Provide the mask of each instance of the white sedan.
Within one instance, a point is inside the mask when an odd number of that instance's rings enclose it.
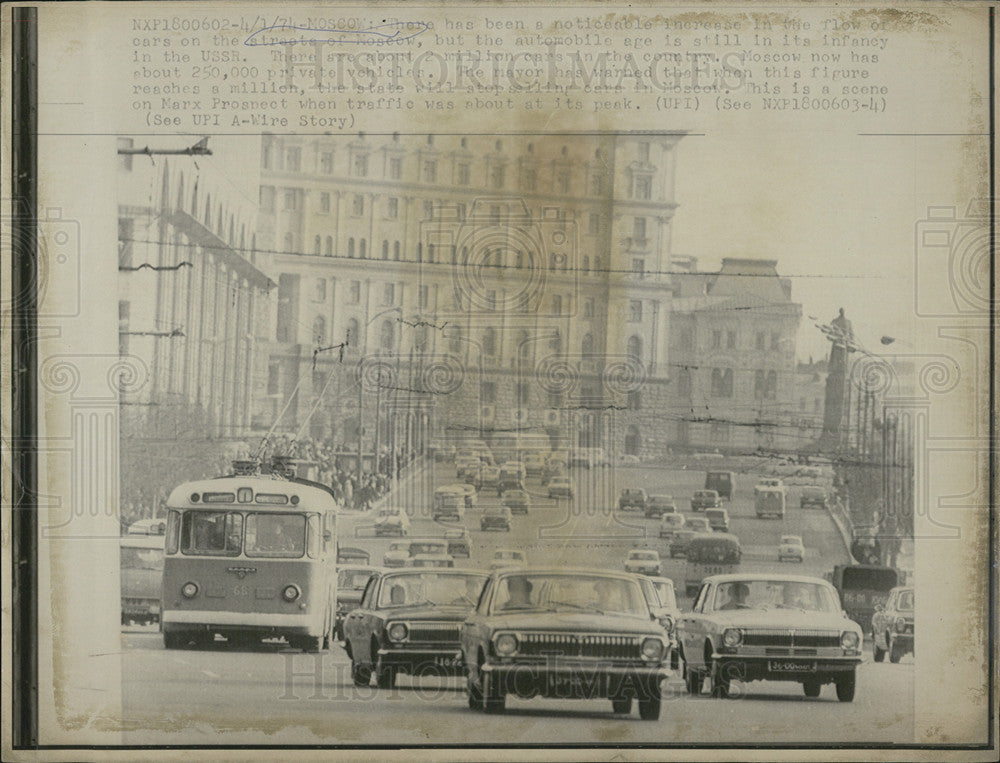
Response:
[[[792,559],[802,563],[805,552],[803,542],[801,537],[796,535],[782,535],[780,541],[778,556],[779,561],[783,561],[786,559]]]

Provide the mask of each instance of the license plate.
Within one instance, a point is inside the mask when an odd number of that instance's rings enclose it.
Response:
[[[768,663],[768,670],[771,672],[815,672],[816,668],[815,663],[811,662],[780,660],[770,660]]]

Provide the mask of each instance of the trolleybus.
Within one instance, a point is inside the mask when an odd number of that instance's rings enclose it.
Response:
[[[291,646],[310,651],[328,648],[334,628],[336,599],[336,505],[331,494],[321,485],[277,471],[262,475],[256,468],[238,464],[233,475],[181,484],[169,495],[160,621],[166,649],[205,644],[220,635],[239,646],[249,646],[265,638],[284,637]]]

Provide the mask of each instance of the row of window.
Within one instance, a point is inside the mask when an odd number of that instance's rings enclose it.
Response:
[[[734,374],[732,368],[713,368],[711,372],[711,379],[710,396],[718,398],[732,398],[734,394]],[[777,399],[777,372],[774,370],[766,371],[758,368],[754,373],[754,398],[772,400]],[[683,367],[678,373],[678,394],[684,396],[690,395],[692,391],[692,375],[689,369]]]
[[[443,163],[435,156],[419,156],[414,160],[419,162],[418,175],[420,181],[431,184],[452,183],[460,187],[471,186],[473,178],[473,165],[471,160],[456,159],[453,164],[452,178],[445,177],[441,167]],[[652,198],[653,168],[649,166],[649,142],[640,142],[638,153],[640,167],[631,170],[629,196],[643,201]],[[302,148],[297,146],[286,147],[282,150],[265,141],[262,153],[263,168],[298,172],[302,170]],[[496,155],[485,159],[486,173],[482,185],[497,190],[505,189],[508,182],[507,159]],[[350,150],[349,175],[365,179],[373,174],[372,149],[353,146]],[[556,166],[553,170],[551,188],[555,193],[568,194],[574,186],[572,168]],[[523,166],[518,174],[518,186],[521,191],[535,192],[541,189],[539,167]],[[610,191],[610,183],[605,170],[588,172],[587,190],[591,196],[602,196]],[[404,157],[387,154],[381,174],[385,179],[398,180],[403,179]],[[319,173],[334,175],[334,151],[321,151],[318,158]],[[502,150],[502,142],[497,141],[496,149],[498,155]],[[601,150],[597,149],[596,159],[603,161]],[[529,154],[533,153],[533,145],[529,144]]]
[[[530,393],[532,388],[537,388],[537,383],[517,382],[514,386],[514,406],[523,409],[528,408],[531,403]],[[498,387],[495,381],[483,381],[480,385],[480,400],[485,405],[496,405],[498,401]],[[549,409],[560,409],[564,406],[566,398],[564,392],[547,392],[544,402]],[[595,385],[584,385],[577,397],[580,400],[597,401],[602,399],[599,387]],[[626,395],[626,407],[632,410],[639,409],[641,405],[641,394],[639,390],[633,390]]]
[[[718,349],[735,349],[739,346],[738,339],[738,331],[731,329],[725,331],[717,329],[711,332],[711,349]],[[754,335],[754,348],[760,350],[779,350],[784,342],[779,332],[772,332],[758,331]],[[690,327],[685,327],[680,330],[679,337],[679,346],[684,349],[695,349],[694,330]]]
[[[305,190],[296,188],[287,188],[282,191],[283,211],[295,211],[304,205]],[[275,212],[276,186],[262,185],[259,192],[259,204],[261,211],[270,213]],[[631,239],[633,245],[644,245],[647,241],[647,217],[639,216],[633,218],[632,234]],[[399,218],[400,210],[400,197],[389,196],[385,198],[384,218],[394,220]],[[355,217],[364,216],[366,208],[366,199],[364,194],[352,194],[349,198],[351,215]],[[446,208],[443,201],[422,200],[423,219],[430,220],[436,217],[436,212]],[[586,235],[593,236],[599,235],[604,226],[602,216],[596,213],[588,213]],[[330,213],[332,206],[331,192],[319,192],[317,196],[317,210],[321,215]],[[462,203],[446,206],[449,212],[454,210],[458,222],[467,220],[467,205]],[[503,220],[502,208],[498,205],[492,205],[490,209],[492,223],[499,225]],[[568,220],[569,216],[566,210],[559,210],[562,220]]]

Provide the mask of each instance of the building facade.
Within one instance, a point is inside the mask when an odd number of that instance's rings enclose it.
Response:
[[[647,135],[466,137],[424,135],[264,136],[258,233],[259,265],[279,286],[267,322],[267,368],[256,380],[255,427],[268,428],[280,415],[279,430],[333,438],[343,444],[419,446],[423,438],[461,432],[487,437],[495,431],[546,432],[558,448],[581,445],[634,451],[659,445],[665,438],[644,439],[634,431],[645,412],[665,402],[672,369],[668,354],[671,309],[670,244],[674,209],[674,150],[681,133]]]
[[[694,270],[674,276],[670,342],[673,376],[668,403],[659,414],[664,418],[670,441],[682,448],[743,452],[763,450],[796,451],[804,445],[793,421],[796,385],[795,340],[801,317],[801,306],[792,300],[790,279],[779,277],[776,260],[724,258],[719,272],[707,273]]]
[[[213,475],[230,443],[242,443],[251,431],[252,382],[256,365],[255,345],[262,326],[260,315],[275,284],[251,262],[255,236],[256,198],[230,179],[211,158],[180,155],[189,142],[172,144],[166,139],[153,155],[133,155],[134,140],[121,137],[118,156],[119,348],[123,371],[120,388],[124,499],[156,503],[156,494],[207,469]]]

